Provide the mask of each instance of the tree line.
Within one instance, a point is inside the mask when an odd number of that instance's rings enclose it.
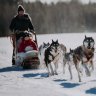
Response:
[[[33,24],[36,32],[38,34],[43,34],[58,33],[79,32],[83,32],[87,31],[89,32],[96,31],[96,3],[83,4],[79,2],[76,2],[79,0],[73,0],[70,2],[61,2],[55,3],[57,4],[52,3],[49,5],[45,3],[42,3],[38,0],[37,1],[32,3],[33,2],[23,2],[22,4],[24,7],[26,11],[30,16],[32,19]],[[13,16],[17,14],[17,11],[18,1],[23,1],[21,0],[0,0],[0,36],[8,36],[6,35],[10,34],[9,27],[11,20],[13,17]]]

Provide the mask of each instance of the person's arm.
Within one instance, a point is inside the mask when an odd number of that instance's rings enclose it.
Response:
[[[34,27],[32,23],[31,17],[29,16],[28,15],[29,20],[28,18],[29,25],[29,29],[34,32],[31,33],[35,32],[34,31]]]
[[[13,18],[9,27],[9,28],[11,31],[12,33],[14,31],[15,25],[15,19]]]

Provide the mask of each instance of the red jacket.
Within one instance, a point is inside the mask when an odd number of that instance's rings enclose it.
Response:
[[[33,50],[38,50],[37,47],[36,43],[30,39],[28,40],[22,40],[22,41],[18,49],[18,52],[25,52],[25,48],[28,46],[33,47]]]

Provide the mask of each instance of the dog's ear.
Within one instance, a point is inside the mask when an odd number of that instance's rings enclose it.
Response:
[[[43,44],[45,45],[44,41]]]
[[[85,34],[85,40],[87,38]]]
[[[50,45],[49,41],[47,44]]]
[[[58,44],[58,39],[56,41]]]
[[[70,51],[71,53],[71,49],[70,47]]]
[[[93,39],[92,36],[91,39]]]
[[[54,42],[52,38],[52,44]]]

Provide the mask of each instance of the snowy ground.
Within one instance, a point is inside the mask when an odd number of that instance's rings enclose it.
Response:
[[[62,72],[62,67],[59,67],[58,73],[60,74],[58,76],[46,77],[46,72],[47,72],[45,68],[40,69],[36,70],[23,70],[20,68],[11,67],[11,66],[12,46],[9,38],[0,38],[0,96],[96,96],[96,61],[96,57],[95,55],[94,61],[95,69],[92,73],[92,76],[90,77],[86,77],[86,75],[82,76],[82,82],[78,82],[77,73],[75,68],[74,67],[73,65],[72,69],[73,69],[72,71],[74,75],[72,80],[69,79],[70,77],[69,73],[66,66],[66,71],[64,75]],[[70,47],[71,48],[73,49],[80,45],[81,45],[85,35],[88,36],[92,36],[95,40],[96,42],[96,33],[81,33],[75,34],[77,33],[71,34],[72,33],[67,34],[67,33],[65,34],[61,34],[39,35],[37,36],[39,45],[43,43],[44,42],[51,42],[52,38],[53,40],[57,40],[58,39],[60,43],[62,43],[67,47],[68,51]],[[96,49],[96,46],[95,47]]]

